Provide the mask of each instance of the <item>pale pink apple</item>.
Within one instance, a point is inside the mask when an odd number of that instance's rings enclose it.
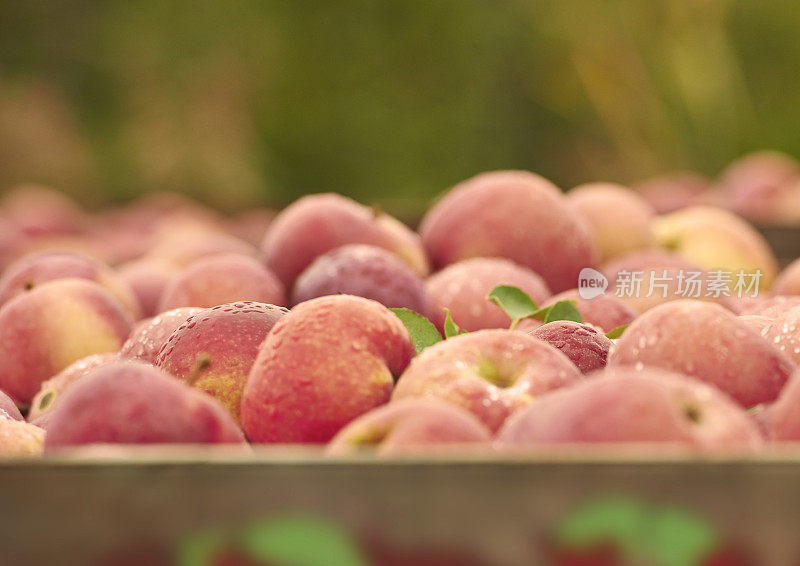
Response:
[[[588,183],[574,188],[567,193],[567,200],[586,219],[593,234],[601,263],[628,252],[655,247],[656,242],[651,223],[656,213],[651,205],[641,196],[627,187],[611,183]]]
[[[745,411],[720,391],[700,381],[675,373],[656,368],[637,371],[631,368],[617,368],[593,376],[580,383],[543,396],[509,419],[498,435],[496,443],[501,450],[558,443],[667,443],[684,445],[705,451],[726,450],[754,450],[763,444],[758,428]]]
[[[511,285],[522,289],[538,304],[543,304],[550,296],[550,292],[542,277],[530,270],[504,258],[472,258],[449,265],[426,280],[426,287],[430,302],[430,319],[442,332],[445,320],[445,308],[450,310],[452,318],[459,326],[468,331],[492,328],[508,328],[512,321],[505,312],[487,298],[490,292],[499,285]]]
[[[538,175],[523,171],[496,171],[478,175],[455,186],[428,211],[420,226],[420,233],[431,260],[439,268],[473,257],[505,257],[541,275],[553,293],[575,287],[581,269],[592,266],[597,260],[596,246],[586,221],[568,202],[555,185]]]

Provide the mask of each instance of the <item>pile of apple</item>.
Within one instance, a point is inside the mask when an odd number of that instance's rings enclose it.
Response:
[[[660,213],[670,212],[693,205],[711,205],[728,209],[751,221],[766,225],[800,225],[800,164],[793,158],[779,151],[757,151],[735,160],[715,178],[711,179],[695,172],[681,171],[669,173],[640,182],[633,187]]]
[[[645,444],[699,451],[759,451],[776,442],[800,439],[800,263],[779,273],[774,255],[760,234],[739,216],[719,207],[695,206],[660,216],[641,194],[615,184],[588,184],[564,194],[548,180],[527,171],[482,173],[455,186],[429,208],[416,232],[387,214],[334,194],[309,195],[278,212],[254,209],[231,219],[176,195],[149,195],[126,205],[89,214],[54,190],[23,187],[0,201],[0,455],[14,457],[91,444],[318,444],[334,457],[368,451],[380,455],[441,454],[444,448],[492,453],[551,449],[557,444]],[[761,273],[759,297],[714,293],[687,300],[676,287],[646,296],[647,282],[666,273],[721,270]],[[581,269],[596,267],[611,283],[605,295],[583,299],[577,289]],[[636,270],[646,274],[640,295],[615,295],[616,273]]]

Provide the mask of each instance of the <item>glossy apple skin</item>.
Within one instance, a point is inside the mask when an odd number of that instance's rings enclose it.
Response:
[[[50,450],[62,447],[99,443],[135,444],[168,443],[196,444],[203,443],[242,443],[244,438],[240,429],[222,405],[206,394],[179,381],[148,364],[132,361],[121,361],[96,368],[64,393],[59,404],[49,413],[45,449]]]
[[[428,210],[420,226],[420,233],[431,261],[438,268],[472,257],[505,257],[540,274],[553,292],[559,292],[576,286],[580,269],[593,266],[597,259],[596,247],[586,221],[566,200],[556,186],[538,175],[523,171],[495,171],[478,175],[458,184]]]
[[[493,432],[497,431],[509,416],[546,392],[578,381],[583,378],[574,364],[563,354],[548,344],[520,332],[499,329],[478,331],[448,339],[426,349],[414,359],[400,378],[393,394],[393,401],[412,398],[432,398],[446,401],[466,409],[481,420]]]
[[[427,279],[426,287],[430,300],[430,320],[443,332],[445,317],[444,309],[448,308],[454,321],[463,329],[470,331],[493,328],[509,328],[511,320],[505,312],[487,298],[492,289],[500,285],[510,285],[518,287],[524,291],[538,304],[542,304],[550,297],[550,292],[542,277],[530,270],[504,258],[472,258],[449,265]]]
[[[452,446],[457,451],[482,445],[487,446],[492,438],[491,431],[470,412],[447,402],[430,399],[408,399],[392,402],[372,410],[357,418],[346,426],[331,440],[326,449],[327,456],[343,456],[354,455],[369,448],[375,455],[386,456],[432,454]]]
[[[240,410],[242,391],[261,344],[277,321],[288,312],[285,308],[267,304],[246,301],[221,305],[208,309],[204,309],[190,317],[172,333],[161,349],[155,360],[155,366],[215,398],[226,407],[236,422],[240,423]]]
[[[317,298],[299,304],[278,322],[261,345],[243,392],[241,410],[243,428],[252,443],[326,443],[350,421],[389,400],[395,377],[401,374],[415,354],[415,349],[407,330],[393,313],[376,301],[348,295],[337,295]]]
[[[195,307],[184,307],[166,311],[152,318],[141,321],[136,325],[119,351],[119,357],[127,359],[135,359],[154,364],[158,354],[163,346],[175,330],[184,323],[192,316],[205,309]]]
[[[337,193],[307,195],[297,200],[278,214],[272,222],[263,240],[262,250],[267,265],[287,287],[291,288],[296,278],[319,256],[335,248],[349,244],[367,244],[387,249],[402,259],[422,278],[429,273],[428,260],[419,238],[413,231],[389,215],[359,204]]]
[[[794,364],[747,323],[719,305],[701,301],[683,300],[664,304],[643,314],[630,325],[618,341],[608,361],[609,366],[659,367],[692,376],[717,387],[745,407],[774,401],[794,369]]]
[[[0,370],[0,387],[19,404],[27,405],[39,390],[42,383],[75,361],[92,354],[117,351],[131,330],[132,319],[120,303],[98,284],[82,279],[60,279],[45,283],[11,300],[0,308],[0,356],[3,360]]]
[[[556,443],[674,443],[704,450],[738,449],[755,450],[763,444],[757,427],[744,410],[723,393],[711,386],[686,376],[656,368],[637,371],[631,368],[615,368],[591,377],[580,383],[543,396],[510,419],[498,434],[496,444],[499,450]]]

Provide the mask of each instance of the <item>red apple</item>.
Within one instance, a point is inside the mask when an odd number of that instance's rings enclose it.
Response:
[[[431,398],[444,400],[464,408],[473,413],[493,432],[498,430],[509,416],[543,393],[579,381],[582,377],[573,363],[563,354],[551,346],[520,332],[499,329],[479,331],[454,337],[426,349],[414,359],[398,381],[392,400],[415,398]]]
[[[259,347],[275,324],[288,311],[284,308],[262,303],[250,302],[240,302],[221,305],[198,312],[190,317],[173,332],[161,349],[155,360],[156,367],[209,394],[223,404],[236,421],[240,423],[240,409],[242,392],[249,373],[258,353]]]
[[[99,443],[139,444],[152,443],[242,443],[244,438],[239,428],[224,408],[214,399],[147,364],[130,361],[121,361],[96,368],[67,390],[56,407],[50,412],[47,424],[46,450],[68,446]]]
[[[262,344],[245,386],[242,398],[241,413],[244,430],[252,443],[326,443],[348,422],[389,400],[395,376],[403,371],[416,351],[406,328],[392,312],[376,301],[347,295],[333,295],[310,300],[299,304],[277,323]]]
[[[163,312],[155,317],[140,322],[132,331],[120,350],[119,354],[121,358],[136,359],[149,363],[155,363],[156,358],[162,347],[176,329],[192,316],[204,310],[196,307],[184,307]]]

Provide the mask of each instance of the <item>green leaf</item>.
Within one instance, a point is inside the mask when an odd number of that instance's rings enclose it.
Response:
[[[521,319],[535,314],[539,309],[533,299],[523,291],[517,287],[508,285],[501,285],[494,288],[486,298],[503,309],[512,320],[510,328],[513,330]]]
[[[462,334],[466,334],[467,332],[459,327],[452,318],[450,310],[448,308],[444,308],[445,316],[444,328],[445,338],[450,338]]]
[[[593,501],[572,512],[560,525],[557,535],[559,542],[569,548],[587,548],[597,544],[612,543],[628,556],[642,556],[642,545],[646,546],[649,510],[645,505],[635,500],[622,497],[609,497]]]
[[[667,509],[655,513],[650,522],[650,529],[648,547],[648,557],[660,566],[701,566],[705,557],[709,555],[719,543],[718,533],[710,523],[695,514],[679,509]]]
[[[573,299],[559,301],[551,305],[541,308],[534,313],[529,317],[546,323],[561,320],[570,320],[576,322],[583,322],[582,316],[576,307],[577,301]]]
[[[568,300],[562,300],[557,302],[550,306],[544,320],[545,323],[563,320],[581,323],[584,321],[582,316],[576,307],[577,302],[573,299]]]
[[[701,566],[703,559],[717,547],[720,541],[719,533],[712,524],[692,512],[673,508],[659,508],[626,497],[609,497],[593,501],[572,512],[559,526],[557,537],[559,543],[572,549],[589,548],[598,544],[612,544],[622,552],[625,559],[637,563],[645,563],[660,566]]]
[[[610,339],[616,339],[622,336],[625,330],[628,328],[629,324],[625,324],[617,327],[606,333],[606,337]]]
[[[405,326],[409,333],[418,354],[426,348],[442,341],[442,336],[433,324],[426,318],[420,314],[408,308],[389,308],[401,321]]]
[[[239,537],[240,543],[247,555],[264,563],[297,566],[367,566],[367,562],[355,541],[333,523],[310,517],[299,516],[286,518],[257,524],[245,529]]]

